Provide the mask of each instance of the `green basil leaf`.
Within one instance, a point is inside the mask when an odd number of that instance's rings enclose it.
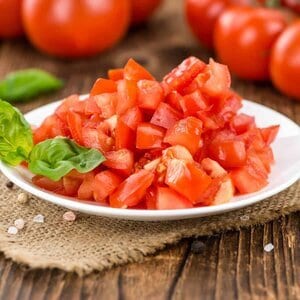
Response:
[[[105,159],[101,152],[96,149],[89,149],[80,146],[71,140],[66,138],[55,138],[46,140],[34,146],[29,158],[29,169],[32,173],[45,176],[55,181],[56,181],[74,169],[81,173],[85,173],[92,170],[102,163]]]
[[[33,142],[32,131],[30,126],[23,116],[20,111],[8,103],[4,101],[0,100],[0,159],[6,163],[10,165],[18,165],[23,161],[28,159],[30,153],[33,147]]]
[[[9,102],[25,101],[33,98],[41,94],[59,89],[63,86],[62,81],[56,78],[52,75],[44,71],[37,69],[26,69],[8,74],[4,80],[0,81],[0,98]]]

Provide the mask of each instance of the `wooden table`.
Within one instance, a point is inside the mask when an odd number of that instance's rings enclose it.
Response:
[[[80,278],[76,275],[56,270],[29,270],[0,256],[0,299],[6,300],[21,299],[133,299],[243,299],[300,299],[300,211],[268,224],[198,239],[188,239],[159,253],[155,256],[147,257],[143,263],[132,264]],[[148,25],[131,31],[121,44],[105,54],[92,59],[76,61],[62,61],[45,56],[36,51],[24,40],[19,41],[3,42],[0,47],[0,77],[12,70],[31,67],[40,67],[56,74],[65,80],[66,85],[64,89],[56,94],[40,98],[26,105],[19,105],[25,111],[71,94],[88,92],[95,78],[103,76],[108,68],[121,66],[130,56],[134,57],[148,68],[159,78],[188,55],[194,55],[206,59],[212,54],[201,48],[192,38],[185,25],[180,1],[168,0]],[[278,110],[300,124],[300,104],[290,100],[276,92],[269,83],[256,84],[233,79],[233,87],[244,97],[259,102]],[[269,253],[264,252],[263,247],[270,242],[276,247]]]

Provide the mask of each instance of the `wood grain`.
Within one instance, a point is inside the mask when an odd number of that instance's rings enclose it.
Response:
[[[171,246],[154,256],[147,257],[143,263],[134,263],[104,272],[97,272],[83,278],[71,273],[66,273],[59,270],[29,270],[6,259],[0,254],[0,300],[63,299],[103,299],[107,300],[120,299],[242,299],[300,299],[300,211],[270,223],[234,232],[228,232],[213,236],[184,240],[177,245]],[[103,76],[108,68],[121,66],[131,55],[145,65],[158,79],[188,55],[195,55],[205,59],[213,55],[195,43],[184,23],[180,1],[168,0],[148,25],[132,30],[129,34],[117,47],[102,55],[87,60],[65,61],[46,56],[36,51],[25,40],[4,42],[0,46],[0,77],[12,70],[30,67],[40,67],[56,74],[65,80],[65,88],[57,93],[41,97],[30,103],[20,105],[21,110],[25,111],[68,95],[72,93],[87,93],[96,77]],[[259,102],[278,110],[300,124],[300,105],[281,95],[268,83],[257,84],[233,78],[233,87],[245,98]],[[263,247],[268,243],[274,243],[274,250],[268,254]]]

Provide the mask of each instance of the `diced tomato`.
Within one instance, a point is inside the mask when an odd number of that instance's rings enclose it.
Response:
[[[67,195],[66,194],[63,183],[63,179],[61,179],[58,181],[54,181],[46,177],[38,175],[37,175],[32,178],[33,185],[34,184],[43,189],[45,189],[49,191],[63,195]]]
[[[174,209],[178,209],[191,208],[193,207],[192,203],[183,196],[170,188],[166,187],[158,187],[157,190],[156,208],[159,210]]]
[[[159,104],[163,99],[164,94],[163,90],[161,86],[157,81],[149,80],[139,80],[137,84],[138,91],[137,93],[137,97],[138,101],[137,102],[139,107],[144,109],[155,110]]]
[[[206,173],[199,168],[193,163],[189,163],[182,160],[174,159],[170,159],[167,164],[167,171],[165,179],[165,183],[171,188],[179,193],[188,199],[191,203],[197,203],[202,193],[207,189],[210,184],[212,180]]]
[[[101,129],[87,128],[87,127],[82,130],[83,145],[89,148],[95,148],[101,151],[102,152],[106,152],[111,150],[113,145],[113,139],[105,134]]]
[[[119,81],[117,80],[122,80],[124,77],[124,70],[121,68],[117,68],[115,69],[110,69],[108,72],[108,77],[110,80]]]
[[[200,146],[201,138],[202,126],[202,122],[198,119],[194,117],[188,117],[179,121],[172,127],[168,130],[164,139],[164,142],[168,143],[174,146],[177,145],[181,145],[187,148],[193,156],[196,153]]]
[[[83,145],[83,141],[82,130],[83,124],[81,116],[77,113],[70,111],[66,113],[66,118],[69,130],[70,130],[71,136],[78,144]]]
[[[105,202],[106,198],[121,184],[122,180],[118,175],[109,170],[106,170],[99,173],[95,176],[94,181],[92,186],[93,190],[93,194],[95,201],[100,202]]]
[[[225,169],[221,167],[219,163],[207,157],[201,161],[201,165],[208,175],[213,178],[222,177],[226,175],[227,175],[227,173]]]
[[[269,172],[271,171],[271,166],[274,162],[274,157],[272,149],[268,146],[267,146],[261,150],[257,151],[256,150],[256,154],[260,159],[264,165],[268,173]]]
[[[112,151],[105,153],[105,156],[106,160],[103,164],[107,167],[118,171],[119,174],[126,175],[128,176],[132,172],[134,164],[134,159],[133,154],[130,150],[126,149],[122,149],[117,151]]]
[[[192,156],[188,149],[180,145],[176,145],[176,146],[169,147],[164,150],[163,151],[163,159],[166,160],[174,158],[183,160],[188,162],[192,162],[194,161]]]
[[[94,172],[90,172],[85,174],[83,181],[78,190],[78,198],[82,200],[93,200],[93,188],[94,176]]]
[[[270,145],[275,139],[279,131],[280,126],[279,125],[275,125],[265,128],[261,128],[260,131],[263,139],[266,144],[266,145]]]
[[[99,106],[97,104],[95,97],[90,97],[84,101],[85,103],[84,114],[88,116],[97,114],[101,114],[101,110]]]
[[[142,123],[138,125],[137,129],[136,144],[136,148],[141,149],[146,149],[161,148],[162,146],[163,139],[165,134],[165,129],[162,128],[158,126],[148,123]]]
[[[238,137],[242,138],[245,141],[246,145],[247,148],[251,148],[257,151],[262,150],[266,145],[263,139],[261,132],[258,128],[252,128],[243,134]]]
[[[249,116],[245,114],[241,113],[242,114],[236,115],[231,119],[230,124],[230,128],[236,132],[237,134],[241,134],[247,131],[251,128],[255,127],[255,121],[254,117]]]
[[[151,172],[146,170],[141,170],[129,176],[126,180],[122,182],[116,190],[110,196],[110,206],[119,208],[130,207],[134,206],[141,202],[146,193],[147,189],[149,188],[152,183],[155,175]]]
[[[156,208],[156,192],[154,188],[150,187],[147,191],[145,197],[146,208],[150,210],[155,210]]]
[[[115,114],[116,114],[116,110],[118,98],[117,93],[104,93],[93,97],[94,98],[96,103],[100,109],[101,112],[100,115],[103,118],[109,118]]]
[[[268,177],[268,168],[266,168],[259,155],[257,155],[256,151],[251,149],[247,151],[247,165],[251,165],[252,167],[259,176],[264,178],[267,179]]]
[[[117,150],[124,148],[133,149],[135,145],[135,141],[136,135],[135,131],[130,128],[127,124],[125,124],[121,117],[119,120],[118,120],[115,132],[115,146]]]
[[[182,115],[168,104],[163,102],[161,102],[154,113],[150,121],[153,124],[168,129],[171,127],[182,118]]]
[[[135,131],[137,128],[138,124],[142,122],[143,120],[143,116],[141,111],[138,107],[134,107],[130,109],[129,109],[122,115],[120,119],[130,128]]]
[[[155,80],[155,78],[143,67],[131,58],[130,58],[124,68],[124,78],[128,80],[132,80],[137,81],[144,79],[149,80]]]
[[[211,143],[209,147],[209,157],[219,162],[223,167],[228,168],[240,167],[244,165],[246,161],[246,149],[244,141],[229,139],[223,139],[215,138]]]
[[[129,109],[135,106],[136,105],[137,97],[137,86],[135,81],[131,80],[119,80],[118,83],[117,89],[118,93],[118,98],[116,111],[118,115],[122,115],[123,114]]]
[[[219,120],[217,120],[216,116],[212,115],[205,111],[197,111],[196,116],[202,121],[203,125],[203,131],[210,130],[215,130],[220,128],[221,126],[222,128],[222,124],[220,124]]]
[[[90,95],[93,96],[105,93],[113,93],[117,91],[117,84],[112,80],[100,78],[98,78],[94,84],[90,92]]]
[[[216,177],[218,178],[213,178],[210,184],[206,190],[201,194],[197,200],[197,205],[203,205],[207,206],[208,205],[212,205],[212,204],[217,193],[223,180],[223,177]]]
[[[55,110],[55,114],[62,120],[65,120],[66,113],[77,103],[80,102],[79,96],[77,95],[72,95],[68,97],[58,106],[59,107]]]
[[[206,100],[202,94],[199,90],[197,90],[192,93],[184,96],[183,96],[181,100],[180,101],[181,108],[184,113],[185,116],[190,116],[194,115],[195,116],[198,111],[202,111],[206,109],[207,109],[208,106],[207,105]]]
[[[179,91],[183,88],[190,84],[195,77],[202,71],[205,69],[206,64],[200,60],[195,57],[190,57],[186,59],[183,62],[175,68],[168,74],[163,78],[163,80],[162,84],[165,91],[165,94],[169,94],[170,92],[174,90]]]
[[[181,100],[183,96],[181,96],[177,91],[173,91],[167,95],[165,100],[167,104],[168,104],[173,108],[178,111],[181,112],[181,108],[180,101]]]
[[[79,188],[83,181],[82,179],[69,176],[64,176],[63,179],[63,184],[66,194],[66,195],[71,196],[77,196],[77,193]]]

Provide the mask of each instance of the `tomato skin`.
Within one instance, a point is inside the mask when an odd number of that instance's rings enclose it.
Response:
[[[141,111],[138,107],[134,107],[132,108],[127,110],[120,118],[128,127],[135,131],[137,128],[138,124],[140,124],[143,120],[143,116]]]
[[[122,119],[119,119],[117,123],[117,126],[115,132],[115,144],[116,150],[119,150],[123,148],[132,149],[134,148],[135,140],[135,131],[130,128],[129,126],[124,123]]]
[[[181,120],[174,124],[175,125],[168,130],[164,139],[164,143],[168,143],[173,146],[180,145],[186,147],[190,152],[193,156],[196,153],[200,146],[201,139],[202,125],[202,121],[194,117],[188,117]]]
[[[93,200],[93,190],[92,186],[94,181],[94,172],[90,172],[85,174],[83,181],[80,186],[78,190],[78,198],[82,200]]]
[[[171,128],[177,122],[182,118],[182,115],[168,104],[163,102],[161,102],[152,116],[150,123],[167,129]]]
[[[154,178],[154,174],[152,172],[144,170],[140,170],[140,171],[131,175],[119,185],[119,187],[111,194],[109,199],[111,207],[118,207],[116,208],[125,207],[131,207],[136,205],[141,202],[146,193],[147,189],[149,188],[152,183]]]
[[[180,104],[182,97],[177,91],[172,91],[172,92],[168,94],[165,100],[167,104],[168,104],[173,108],[179,112],[183,111]]]
[[[196,167],[194,163],[189,163],[185,161],[176,159],[170,159],[167,164],[167,171],[165,179],[165,183],[171,188],[185,197],[193,204],[197,203],[201,195],[208,187],[212,181],[210,177],[203,171],[200,168]]]
[[[97,174],[94,178],[94,180],[92,186],[93,194],[95,201],[102,203],[105,203],[106,198],[121,184],[122,180],[122,179],[111,171],[107,170],[106,170]]]
[[[279,37],[275,43],[272,49],[271,59],[270,64],[270,69],[272,81],[275,86],[284,94],[288,95],[296,100],[300,101],[300,78],[299,74],[300,64],[299,54],[300,50],[300,21],[296,21],[296,22],[290,25]]]
[[[163,139],[165,134],[165,129],[150,123],[142,123],[138,125],[137,129],[136,144],[136,148],[139,149],[150,149],[161,148],[162,146]]]
[[[22,0],[0,0],[0,37],[3,38],[11,38],[21,36],[23,33],[23,28],[21,14],[21,4]]]
[[[125,79],[118,82],[117,91],[118,89],[118,98],[116,110],[117,114],[120,115],[124,114],[128,109],[132,108],[136,105],[137,97],[137,86],[136,82],[132,80],[127,80]]]
[[[64,57],[79,57],[90,56],[100,52],[116,44],[125,33],[128,27],[130,20],[130,4],[128,0],[89,1],[57,0],[43,1],[45,0],[23,0],[22,11],[23,21],[26,33],[31,42],[39,49],[49,54]]]
[[[100,78],[98,78],[94,84],[90,92],[91,97],[92,96],[104,93],[110,93],[117,92],[117,87],[116,83],[112,80]]]
[[[214,32],[214,44],[217,55],[220,61],[228,66],[230,71],[242,78],[253,80],[267,80],[270,76],[269,71],[270,53],[269,49],[271,49],[276,39],[286,26],[287,23],[283,14],[277,10],[264,8],[238,7],[234,7],[226,10],[217,21]]]
[[[108,72],[108,77],[111,81],[112,80],[116,81],[124,79],[124,69],[122,68],[119,68],[115,69],[110,69]]]
[[[131,13],[131,24],[133,25],[137,25],[146,21],[155,11],[159,6],[161,4],[162,0],[131,0],[131,6],[132,4]]]
[[[141,80],[137,83],[138,93],[137,97],[138,105],[139,107],[145,109],[151,110],[155,110],[159,104],[163,99],[164,93],[162,88],[158,82],[157,81],[149,80]]]
[[[78,190],[80,186],[81,185],[83,180],[79,178],[76,178],[68,176],[64,176],[63,178],[63,182],[64,188],[66,192],[66,196],[67,195],[72,197],[77,196],[78,192]]]
[[[70,131],[71,135],[71,136],[78,144],[83,145],[83,140],[82,131],[83,123],[80,115],[77,113],[70,111],[69,111],[66,116],[68,127]]]
[[[155,78],[142,66],[134,60],[131,57],[126,64],[124,68],[124,77],[127,81],[128,80],[138,81],[143,79],[148,80],[155,80]]]

